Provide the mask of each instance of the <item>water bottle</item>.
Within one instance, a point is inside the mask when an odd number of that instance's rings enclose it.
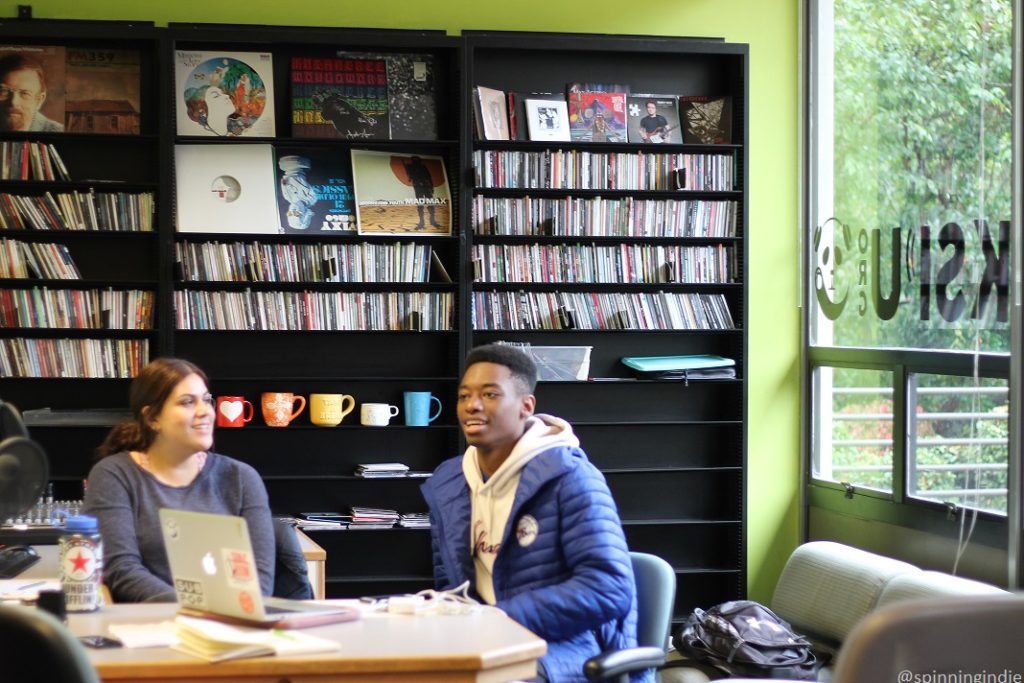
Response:
[[[66,608],[68,612],[88,612],[97,610],[101,605],[102,600],[101,593],[103,548],[96,517],[84,515],[68,517],[65,522],[64,532],[59,539],[61,586],[65,596]]]

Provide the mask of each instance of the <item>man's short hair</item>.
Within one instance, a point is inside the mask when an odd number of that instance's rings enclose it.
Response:
[[[21,70],[30,70],[36,72],[40,82],[41,92],[47,92],[45,73],[42,64],[32,57],[23,53],[17,52],[13,52],[0,57],[0,77],[6,76],[9,73]]]
[[[531,356],[515,347],[502,344],[489,344],[473,348],[466,357],[466,369],[475,363],[488,362],[504,366],[509,369],[513,379],[519,383],[525,394],[534,394],[538,373],[537,367]]]

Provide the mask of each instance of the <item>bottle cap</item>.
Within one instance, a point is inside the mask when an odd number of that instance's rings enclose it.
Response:
[[[95,533],[98,529],[98,523],[96,517],[85,515],[69,516],[65,522],[65,530],[70,532]]]

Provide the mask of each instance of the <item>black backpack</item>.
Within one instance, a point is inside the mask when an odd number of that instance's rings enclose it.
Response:
[[[792,631],[790,625],[764,606],[754,601],[741,600],[723,603],[705,610],[695,609],[681,629],[673,637],[673,644],[682,654],[712,666],[732,676],[759,678],[778,678],[815,681],[819,665],[808,640]]]

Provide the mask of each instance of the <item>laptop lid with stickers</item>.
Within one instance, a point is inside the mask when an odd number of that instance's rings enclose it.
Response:
[[[161,508],[159,512],[162,533],[178,603],[182,612],[244,624],[269,627],[298,628],[359,618],[358,609],[312,602],[263,597],[260,590],[259,576],[246,522],[243,517]]]

